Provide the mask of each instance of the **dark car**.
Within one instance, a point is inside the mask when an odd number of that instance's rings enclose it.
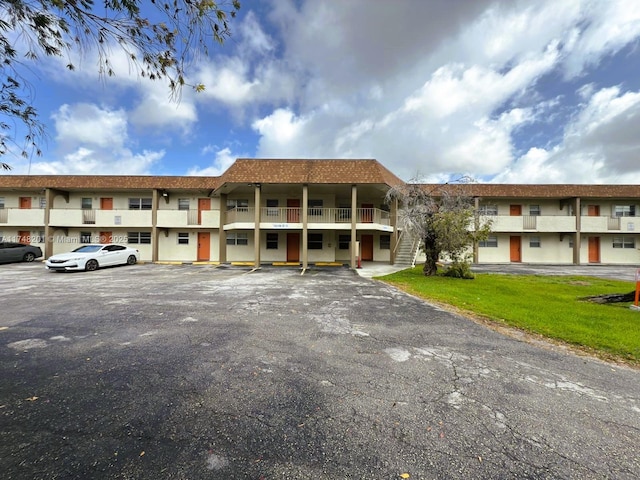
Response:
[[[0,242],[0,263],[21,262],[33,262],[36,258],[43,257],[41,247],[26,244],[11,242]]]

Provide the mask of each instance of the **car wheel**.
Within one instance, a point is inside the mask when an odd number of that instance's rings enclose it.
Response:
[[[87,261],[85,265],[85,270],[88,271],[93,271],[97,270],[99,265],[96,259],[91,259]]]
[[[26,262],[32,262],[36,259],[35,254],[29,252],[24,255],[23,260]]]
[[[133,265],[137,263],[137,259],[136,259],[135,255],[130,255],[127,259],[127,264],[129,265]]]

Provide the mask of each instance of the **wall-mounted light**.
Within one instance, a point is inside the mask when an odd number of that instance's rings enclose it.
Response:
[[[162,190],[161,193],[162,196],[164,197],[168,197],[169,194],[168,193],[166,190]]]

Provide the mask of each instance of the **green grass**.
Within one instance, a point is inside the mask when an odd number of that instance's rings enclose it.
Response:
[[[417,296],[453,306],[459,309],[498,323],[507,325],[552,339],[576,346],[605,358],[619,360],[636,365],[640,364],[640,312],[631,310],[628,303],[607,304],[602,305],[580,300],[587,296],[611,293],[626,293],[635,289],[635,283],[590,277],[523,275],[477,274],[475,280],[463,280],[440,276],[426,277],[422,275],[422,265],[414,268],[377,278]]]

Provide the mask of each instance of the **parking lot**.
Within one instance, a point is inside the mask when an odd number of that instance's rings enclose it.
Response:
[[[298,269],[219,267],[204,265],[136,265],[73,273],[46,272],[42,263],[0,265],[0,469],[3,479],[335,479],[546,478],[561,479],[640,478],[640,371],[572,353],[566,349],[512,335],[507,336],[343,268],[312,269],[301,276]]]

